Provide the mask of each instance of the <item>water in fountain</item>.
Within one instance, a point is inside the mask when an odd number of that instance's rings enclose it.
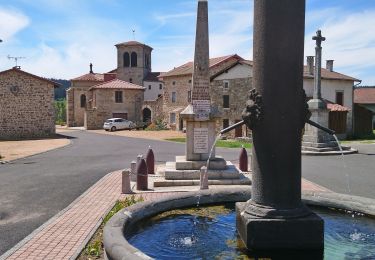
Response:
[[[203,179],[202,177],[201,181],[205,179],[206,179],[208,173],[210,162],[213,152],[214,149],[218,140],[220,139],[221,135],[221,133],[219,133],[216,137],[214,142],[211,147],[208,158],[206,163],[206,167],[205,170],[203,174]],[[200,183],[200,187],[202,188],[202,183]]]
[[[345,168],[346,176],[347,188],[349,195],[351,192],[350,185],[350,181],[348,171],[346,168],[347,168],[344,157],[344,153],[341,145],[336,135],[334,133],[333,136],[335,139],[340,150],[341,154],[341,155],[343,166]]]
[[[166,212],[140,223],[139,229],[128,237],[128,241],[148,255],[157,259],[246,259],[246,255],[253,257],[264,257],[268,254],[247,251],[237,233],[235,225],[235,212],[233,203],[220,206],[214,206],[177,210]],[[319,208],[313,208],[314,211],[325,220],[325,246],[324,255],[325,259],[375,259],[375,229],[374,220],[360,215],[354,219],[349,215],[338,211]],[[292,254],[298,254],[299,259],[320,259],[309,257],[315,252],[309,251],[289,251],[279,251],[273,259],[282,259],[281,254],[286,254],[287,259],[295,259]],[[194,236],[190,236],[192,221],[196,221]]]

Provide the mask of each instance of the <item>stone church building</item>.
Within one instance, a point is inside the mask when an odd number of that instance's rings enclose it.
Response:
[[[155,112],[158,108],[157,104],[163,92],[164,84],[157,76],[161,73],[156,72],[152,72],[151,61],[151,54],[153,49],[149,46],[136,41],[130,41],[114,45],[117,47],[117,68],[107,73],[94,73],[91,63],[89,73],[75,78],[71,80],[71,86],[67,91],[67,126],[83,126],[87,129],[94,129],[101,128],[105,120],[112,117],[119,117],[128,119],[134,122],[148,122],[154,120]]]

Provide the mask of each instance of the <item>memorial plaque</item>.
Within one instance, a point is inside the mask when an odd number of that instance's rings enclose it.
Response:
[[[211,106],[210,100],[194,100],[192,101],[193,105],[193,109],[195,116],[195,120],[200,121],[210,120],[209,119],[209,118]]]
[[[209,152],[208,141],[208,128],[194,128],[194,153],[201,154],[205,154]]]

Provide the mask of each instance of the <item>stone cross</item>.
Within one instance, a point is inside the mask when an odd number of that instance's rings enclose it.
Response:
[[[93,65],[94,64],[90,63],[90,73],[93,74]]]
[[[311,37],[315,42],[316,40],[315,55],[316,58],[315,63],[315,67],[314,84],[314,88],[313,99],[322,99],[321,92],[321,66],[322,54],[322,50],[321,43],[327,39],[321,35],[321,30],[316,31],[316,36]]]
[[[322,40],[323,41],[324,41],[327,39],[321,35],[321,30],[319,30],[316,32],[317,36],[313,36],[312,39],[316,41],[316,43],[317,47],[321,47]]]

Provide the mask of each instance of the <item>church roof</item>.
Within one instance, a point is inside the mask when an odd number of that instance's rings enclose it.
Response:
[[[342,80],[355,81],[360,82],[360,80],[337,72],[328,70],[324,68],[322,68],[321,71],[321,77],[322,79],[337,80]],[[304,78],[309,78],[313,79],[314,77],[314,75],[309,74],[309,71],[308,66],[304,66]]]
[[[131,83],[118,79],[115,79],[105,82],[92,86],[89,90],[98,89],[124,89],[141,90],[145,90],[145,88],[141,86]]]
[[[153,48],[145,44],[141,43],[137,41],[126,41],[128,42],[119,43],[115,45],[116,47],[123,46],[141,46],[146,47],[152,50]]]
[[[144,81],[153,82],[157,82],[162,81],[157,77],[162,73],[160,72],[149,72],[145,78],[144,77]]]
[[[61,87],[61,84],[45,78],[26,72],[22,70],[18,67],[13,67],[13,68],[3,71],[0,72],[0,75],[3,74],[10,72],[14,72],[23,74],[30,77],[43,81],[53,85],[55,87]]]
[[[104,74],[96,73],[89,73],[84,75],[71,79],[71,81],[97,81],[99,82],[104,81]]]
[[[159,77],[163,78],[164,77],[176,76],[189,75],[193,73],[193,63],[194,62],[190,61],[165,73],[162,73]],[[244,59],[236,54],[232,54],[234,55],[229,55],[220,57],[212,58],[209,61],[209,67],[211,68],[222,63],[223,62],[231,58],[235,58],[239,60],[243,60]]]
[[[354,91],[354,103],[365,104],[375,104],[375,87],[364,87],[362,88],[356,88]]]

